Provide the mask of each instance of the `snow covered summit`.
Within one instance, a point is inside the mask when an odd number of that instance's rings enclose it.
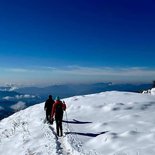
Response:
[[[152,88],[151,90],[151,94],[154,95],[155,95],[155,88]]]
[[[39,104],[28,108],[13,115],[5,119],[0,122],[0,154],[3,155],[154,155],[155,153],[155,97],[147,94],[141,94],[135,93],[111,91],[113,92],[105,92],[96,94],[81,96],[75,96],[70,98],[64,99],[67,105],[67,111],[64,115],[63,127],[65,136],[62,138],[58,138],[55,134],[55,124],[51,125],[44,123],[45,113],[43,109],[44,103]]]
[[[155,88],[154,88],[147,90],[143,91],[143,94],[146,94],[155,95]]]

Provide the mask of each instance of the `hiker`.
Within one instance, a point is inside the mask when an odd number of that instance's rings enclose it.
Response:
[[[58,136],[63,136],[62,126],[63,112],[64,111],[66,110],[66,105],[64,101],[63,102],[61,101],[59,95],[58,98],[57,96],[54,104],[52,110],[51,118],[53,119],[54,115],[55,117],[56,124],[56,128],[57,134]],[[59,134],[59,129],[60,131],[60,135]]]
[[[46,112],[46,118],[47,122],[51,123],[52,125],[53,122],[51,118],[51,113],[54,102],[53,98],[52,100],[52,95],[49,95],[49,97],[46,101],[45,104],[44,109]]]

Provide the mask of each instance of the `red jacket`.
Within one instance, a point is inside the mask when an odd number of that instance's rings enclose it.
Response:
[[[51,117],[53,118],[55,114],[57,104],[62,104],[62,107],[65,112],[66,108],[66,105],[64,101],[63,102],[58,100],[57,99],[53,105]]]

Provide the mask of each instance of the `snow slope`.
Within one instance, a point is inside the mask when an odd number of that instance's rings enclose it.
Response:
[[[155,95],[155,88],[152,88],[151,91],[151,95]]]
[[[155,95],[155,88],[154,88],[147,90],[143,91],[143,94],[146,94]]]
[[[155,153],[155,97],[147,94],[143,94],[124,92],[111,91],[102,93],[82,96],[75,96],[70,98],[64,99],[67,105],[67,111],[64,115],[64,122],[63,124],[65,136],[62,138],[57,138],[55,135],[55,124],[50,126],[44,122],[45,116],[43,109],[44,103],[30,107],[11,116],[5,119],[0,122],[0,155],[76,155],[150,155],[154,155]]]

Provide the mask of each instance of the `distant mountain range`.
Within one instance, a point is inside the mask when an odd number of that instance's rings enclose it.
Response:
[[[56,96],[60,96],[60,98],[65,98],[73,96],[80,95],[92,94],[107,91],[114,91],[112,90],[120,91],[139,92],[143,92],[143,90],[147,90],[152,88],[152,84],[114,84],[110,82],[106,83],[83,84],[74,84],[66,85],[68,84],[62,85],[54,85],[42,88],[36,87],[26,87],[20,88],[8,86],[4,87],[0,87],[0,120],[12,114],[19,109],[23,108],[39,103],[44,102],[48,97],[50,93],[54,99]],[[14,109],[15,106],[18,109]]]
[[[51,94],[54,96],[60,96],[61,98],[68,97],[76,95],[82,95],[94,93],[97,93],[105,91],[110,91],[114,90],[121,91],[140,92],[142,92],[142,91],[147,89],[152,88],[152,84],[113,84],[110,82],[106,83],[102,83],[86,84],[74,84],[66,85],[68,84],[62,85],[55,85],[42,88],[36,87],[28,87],[20,88],[16,89],[16,92],[26,94],[30,94],[38,96],[40,96],[43,98],[47,98],[48,95]]]
[[[39,103],[44,100],[42,99],[38,96],[31,95],[27,94],[25,94],[18,92],[10,87],[0,87],[0,120],[8,116],[9,116],[15,112],[19,110],[27,107],[31,105],[33,105],[37,103]]]

